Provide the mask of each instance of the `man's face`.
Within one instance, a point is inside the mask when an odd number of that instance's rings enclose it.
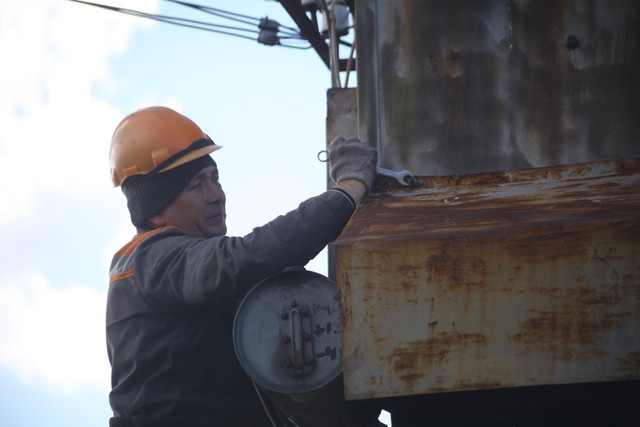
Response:
[[[219,181],[218,170],[216,166],[207,166],[200,171],[187,185],[179,195],[160,215],[167,226],[175,226],[197,237],[207,238],[225,235],[227,231],[225,206],[226,198]]]

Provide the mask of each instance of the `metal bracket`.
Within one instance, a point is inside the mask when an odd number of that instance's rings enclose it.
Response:
[[[313,342],[310,311],[306,306],[299,304],[294,300],[281,310],[280,333],[282,362],[288,374],[293,377],[298,378],[307,376],[313,369],[315,365],[315,356]]]

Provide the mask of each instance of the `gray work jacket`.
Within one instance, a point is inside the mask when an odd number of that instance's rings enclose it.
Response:
[[[219,425],[263,425],[263,413],[252,385],[236,359],[232,342],[232,325],[238,302],[257,282],[290,266],[303,266],[339,235],[354,211],[353,201],[340,192],[331,190],[300,204],[298,208],[241,237],[196,238],[174,227],[161,228],[138,234],[114,256],[111,267],[106,322],[108,354],[112,369],[110,401],[115,417],[175,418]]]

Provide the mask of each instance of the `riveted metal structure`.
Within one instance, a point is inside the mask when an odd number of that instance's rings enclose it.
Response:
[[[348,400],[401,396],[445,394],[455,403],[457,392],[582,383],[637,381],[640,377],[640,158],[573,165],[453,176],[423,177],[420,189],[398,186],[393,180],[380,178],[335,245],[341,310],[345,391]],[[472,420],[481,422],[480,410]]]

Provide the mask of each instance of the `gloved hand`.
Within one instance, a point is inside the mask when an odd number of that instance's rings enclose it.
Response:
[[[377,152],[375,149],[355,138],[344,139],[343,137],[337,137],[331,143],[328,148],[329,174],[332,180],[337,184],[347,179],[355,179],[361,181],[365,186],[369,194],[376,174]]]

